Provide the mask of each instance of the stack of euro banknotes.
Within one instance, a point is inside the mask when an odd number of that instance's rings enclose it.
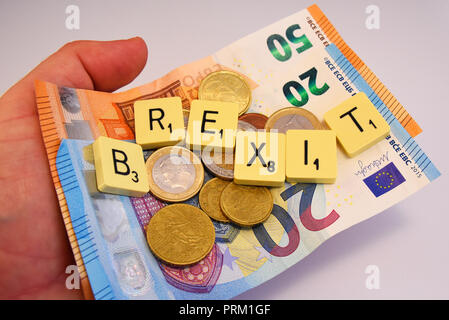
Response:
[[[86,298],[105,299],[229,299],[271,279],[302,259],[332,236],[383,211],[414,193],[438,177],[440,173],[414,139],[422,130],[393,95],[345,42],[318,6],[313,5],[251,34],[200,60],[187,64],[150,83],[124,92],[108,93],[64,87],[41,81],[36,82],[36,100],[50,167],[64,222],[81,278],[82,288]],[[96,190],[95,169],[89,147],[97,137],[104,136],[124,140],[135,140],[133,103],[138,100],[177,96],[182,99],[183,108],[189,110],[191,101],[198,98],[198,86],[210,72],[228,70],[240,74],[251,87],[252,100],[248,112],[269,116],[280,109],[293,106],[311,111],[322,121],[324,113],[358,92],[364,92],[391,127],[389,137],[352,159],[338,151],[338,178],[334,184],[286,184],[280,188],[269,188],[274,200],[272,215],[264,222],[251,228],[244,228],[228,223],[213,221],[216,235],[213,249],[201,262],[185,267],[174,267],[157,260],[150,251],[145,236],[145,229],[153,215],[167,204],[149,194],[139,198],[100,193]],[[401,177],[389,189],[380,189],[375,182],[375,176],[392,173]],[[191,198],[187,203],[198,206],[198,198]],[[325,84],[329,89],[319,91]]]

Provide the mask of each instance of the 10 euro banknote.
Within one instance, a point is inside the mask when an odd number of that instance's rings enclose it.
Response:
[[[314,5],[248,36],[201,60],[185,65],[146,85],[119,93],[107,93],[61,87],[45,82],[36,82],[36,96],[43,135],[55,186],[70,241],[80,273],[85,294],[100,299],[216,299],[233,297],[270,279],[305,257],[327,239],[339,232],[386,209],[422,188],[441,174],[412,138],[422,131],[418,125],[382,83],[344,42],[318,7]],[[268,116],[283,107],[292,106],[308,109],[321,120],[324,113],[358,92],[366,94],[391,127],[390,135],[384,140],[355,158],[348,158],[338,150],[338,178],[335,184],[287,184],[281,188],[270,188],[274,201],[272,214],[267,221],[252,228],[240,228],[231,224],[215,223],[216,243],[210,254],[200,262],[190,267],[176,268],[161,263],[152,255],[146,242],[144,230],[152,216],[166,204],[148,194],[140,199],[99,193],[96,188],[95,170],[89,145],[100,135],[126,140],[134,140],[134,100],[178,96],[182,98],[184,108],[189,109],[191,100],[196,99],[200,82],[208,73],[220,70],[232,70],[244,76],[251,88],[253,97],[249,112],[263,113]],[[194,197],[189,203],[199,205]],[[386,176],[392,179],[379,179]]]

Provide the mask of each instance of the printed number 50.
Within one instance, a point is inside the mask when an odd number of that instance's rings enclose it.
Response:
[[[282,62],[286,61],[290,59],[292,55],[292,50],[289,44],[286,39],[282,36],[278,34],[272,34],[267,39],[267,46],[274,58]],[[298,24],[294,24],[286,30],[286,38],[293,44],[303,44],[295,49],[298,54],[312,47],[312,44],[309,40],[305,34],[298,36],[294,36],[294,31],[301,29]],[[282,48],[282,50],[278,49]],[[278,46],[275,45],[278,44]]]

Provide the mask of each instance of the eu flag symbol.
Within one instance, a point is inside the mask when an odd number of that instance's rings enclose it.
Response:
[[[388,192],[404,182],[405,179],[394,164],[393,161],[375,173],[371,175],[363,180],[368,187],[376,197],[378,197]]]

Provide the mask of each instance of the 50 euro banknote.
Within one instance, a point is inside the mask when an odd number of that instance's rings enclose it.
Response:
[[[415,192],[439,176],[439,172],[412,137],[422,130],[392,95],[344,42],[317,6],[312,6],[244,38],[208,57],[181,67],[146,85],[118,93],[107,93],[61,87],[45,82],[36,82],[36,96],[43,136],[63,217],[78,267],[86,296],[101,299],[121,298],[204,299],[229,298],[268,280],[302,259],[330,237],[343,230],[382,211]],[[233,70],[245,77],[251,88],[253,98],[249,111],[270,115],[278,109],[291,105],[311,110],[321,121],[325,112],[361,90],[366,94],[390,125],[391,133],[386,139],[357,157],[350,159],[338,152],[338,179],[333,185],[295,184],[271,189],[275,204],[270,219],[254,228],[239,228],[229,224],[214,223],[217,241],[211,253],[201,262],[187,268],[175,268],[165,265],[154,258],[148,248],[143,231],[150,218],[165,204],[149,194],[140,199],[97,193],[95,185],[95,173],[88,146],[100,135],[127,140],[134,140],[134,101],[159,97],[178,96],[182,98],[184,108],[189,109],[191,100],[197,98],[198,86],[206,74],[219,70]],[[194,197],[189,203],[198,204]]]

